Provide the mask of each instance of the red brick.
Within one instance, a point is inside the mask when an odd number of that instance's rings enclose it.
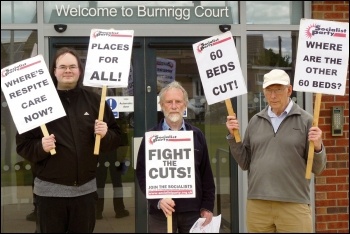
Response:
[[[347,2],[348,1],[315,1],[323,4],[334,4],[332,5],[339,4],[343,4]]]
[[[315,185],[316,191],[335,191],[336,189],[336,185]]]
[[[338,215],[334,214],[330,215],[321,215],[317,216],[316,221],[317,222],[321,222],[334,221],[338,221]]]
[[[313,5],[312,8],[313,11],[332,11],[333,9],[333,5]]]
[[[317,185],[322,184],[326,184],[326,177],[322,176],[323,177],[317,176],[315,178],[315,184],[319,184]]]
[[[346,151],[345,147],[341,147],[335,146],[336,147],[327,146],[326,152],[329,153],[327,152],[332,153],[345,153]]]
[[[349,206],[349,199],[338,199],[337,202],[337,206]]]
[[[339,161],[347,161],[348,163],[349,159],[348,161],[349,155],[349,153],[347,152],[343,154],[337,154],[336,156],[336,160]]]
[[[321,223],[317,222],[316,224],[316,228],[317,232],[319,232],[323,230],[324,232],[325,230],[327,234],[328,233],[327,230],[327,223]]]
[[[342,175],[346,175],[349,176],[349,168],[345,168],[343,169],[338,169],[336,172],[336,173],[338,176]]]
[[[338,184],[345,183],[347,182],[347,178],[343,176],[338,176],[336,177],[328,177],[326,180],[326,184]]]
[[[336,201],[334,200],[317,200],[315,203],[317,207],[323,207],[336,206]]]
[[[334,207],[327,207],[326,210],[327,208],[327,213],[330,214],[347,213],[348,213],[348,207],[343,207],[338,206]]]
[[[327,195],[327,199],[333,199],[344,198],[348,198],[348,192],[328,192]]]
[[[337,230],[337,233],[349,233],[349,229],[347,228],[348,229],[341,230]]]
[[[335,139],[323,139],[323,143],[326,147],[329,146],[335,145]],[[321,129],[322,131],[322,128]]]
[[[338,214],[338,220],[341,221],[349,221],[349,214]]]
[[[324,17],[326,20],[330,20],[343,19],[343,15],[344,16],[342,12],[326,12],[324,13]]]
[[[335,5],[334,8],[335,11],[344,11],[348,12],[349,10],[349,5]]]
[[[345,184],[338,184],[337,187],[337,191],[349,191],[349,184],[347,183]]]
[[[348,222],[330,222],[327,224],[327,228],[332,229],[344,228],[348,228]]]
[[[337,138],[336,143],[335,145],[340,146],[349,146],[349,142],[348,139],[338,139]]]
[[[316,200],[322,200],[320,199],[325,200],[327,198],[327,194],[325,192],[321,193],[317,192],[315,195]]]
[[[338,96],[335,97],[335,102],[347,101],[349,98],[349,97],[345,95],[343,96],[338,95]]]
[[[322,102],[332,102],[333,103],[335,99],[335,96],[331,95],[323,94],[322,97]]]
[[[332,162],[336,161],[336,154],[330,154],[328,151],[327,154],[327,162]]]

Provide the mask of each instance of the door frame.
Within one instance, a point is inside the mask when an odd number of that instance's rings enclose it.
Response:
[[[134,96],[134,138],[142,138],[147,130],[156,125],[158,121],[157,110],[157,85],[156,62],[156,49],[162,49],[173,50],[186,49],[193,50],[192,45],[206,38],[204,37],[134,37],[133,44],[132,58],[134,82],[133,84],[134,90],[133,94]],[[231,232],[239,232],[239,226],[238,185],[238,167],[234,160],[230,159],[230,182],[231,180],[230,193],[231,202],[230,213],[230,226]],[[144,233],[148,232],[148,227],[147,223],[148,217],[147,199],[140,189],[135,175],[134,177],[135,191],[135,233]],[[84,48],[88,49],[89,37],[49,37],[49,63],[51,66],[52,59],[58,48],[65,46],[77,48]],[[237,98],[233,98],[232,101],[234,108],[237,109]],[[134,152],[134,144],[132,144],[132,148],[131,152]],[[131,160],[134,162],[134,158]]]

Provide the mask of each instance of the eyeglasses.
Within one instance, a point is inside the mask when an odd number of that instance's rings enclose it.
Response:
[[[272,89],[266,89],[264,90],[266,95],[272,95],[272,93],[277,94],[275,95],[279,95],[283,93],[286,88],[287,87],[282,87],[284,88]]]
[[[57,68],[57,69],[65,71],[66,71],[68,67],[69,69],[70,70],[72,71],[78,69],[78,66],[76,65],[64,66],[66,65],[62,65],[58,67]]]

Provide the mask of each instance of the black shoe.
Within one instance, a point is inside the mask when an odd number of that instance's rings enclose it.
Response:
[[[99,220],[103,219],[102,213],[97,212],[96,215],[96,219]]]
[[[32,212],[26,216],[26,220],[29,221],[36,221],[36,214],[37,216],[36,211],[34,211]]]
[[[128,216],[129,216],[129,211],[127,210],[121,210],[123,211],[118,211],[115,216],[115,218],[122,218]]]

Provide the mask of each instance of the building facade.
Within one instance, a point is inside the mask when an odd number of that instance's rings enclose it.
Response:
[[[230,155],[226,139],[225,121],[227,110],[224,102],[208,105],[204,93],[193,52],[192,45],[209,37],[228,31],[233,35],[248,93],[231,99],[235,111],[241,122],[240,132],[242,136],[250,118],[266,106],[262,90],[262,78],[265,73],[276,67],[283,69],[293,78],[297,50],[300,19],[305,18],[345,22],[349,21],[349,1],[283,1],[278,3],[270,1],[212,1],[148,2],[137,1],[125,3],[97,1],[79,1],[75,2],[55,1],[1,1],[1,68],[31,57],[40,53],[49,67],[53,55],[58,48],[65,46],[75,47],[79,52],[82,60],[86,60],[91,29],[134,30],[134,36],[132,56],[128,87],[108,90],[108,96],[123,98],[130,108],[116,112],[116,120],[124,127],[127,134],[128,144],[118,154],[117,165],[126,165],[126,169],[121,178],[123,186],[117,188],[112,185],[110,176],[107,176],[104,192],[105,204],[103,219],[97,220],[95,232],[147,232],[146,200],[139,190],[135,180],[134,167],[138,144],[145,131],[155,124],[161,116],[157,102],[157,91],[166,79],[175,79],[184,85],[189,94],[190,101],[186,119],[203,130],[207,138],[215,181],[217,187],[216,196],[215,215],[222,214],[222,226],[220,232],[246,232],[245,221],[245,201],[247,186],[247,177],[246,172],[241,171]],[[318,124],[323,131],[324,143],[327,149],[327,168],[322,174],[311,178],[312,202],[315,232],[349,232],[349,77],[347,76],[345,96],[323,95]],[[16,128],[6,101],[2,92],[1,159],[1,232],[31,232],[35,230],[35,222],[27,221],[25,216],[33,210],[32,180],[31,164],[16,154],[14,139]],[[315,94],[293,91],[292,99],[309,112],[313,114]],[[126,208],[131,214],[121,219],[114,219],[112,199],[116,197],[123,199]],[[336,107],[343,111],[343,126],[341,134],[336,135],[332,134],[332,111]],[[159,69],[161,64],[171,64],[170,74],[162,74]],[[109,164],[102,164],[98,167],[109,167]]]

